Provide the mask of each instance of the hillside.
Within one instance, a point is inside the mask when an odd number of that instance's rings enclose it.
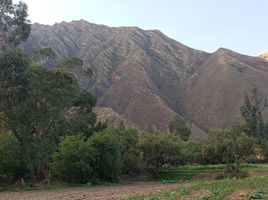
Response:
[[[77,56],[84,59],[85,65],[73,70],[79,81],[81,88],[88,90],[98,98],[98,107],[106,107],[110,108],[121,117],[143,129],[157,131],[166,131],[170,120],[176,115],[181,115],[192,120],[195,128],[194,135],[203,136],[210,128],[230,126],[233,121],[241,120],[239,109],[242,103],[244,92],[256,85],[264,96],[268,99],[268,63],[262,59],[239,54],[226,49],[221,49],[211,54],[193,49],[167,37],[159,31],[155,30],[146,31],[136,27],[123,27],[113,28],[107,26],[92,24],[82,20],[68,23],[64,22],[49,26],[37,24],[32,25],[32,33],[24,46],[30,54],[35,48],[50,47],[55,51],[59,58],[73,56]],[[90,79],[86,74],[87,68],[92,68],[93,75]],[[264,116],[268,119],[268,108],[264,112]]]

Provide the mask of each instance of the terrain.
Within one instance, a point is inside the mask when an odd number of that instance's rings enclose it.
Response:
[[[264,199],[268,197],[268,181],[267,177],[268,173],[268,169],[267,165],[255,164],[251,165],[245,164],[242,168],[249,170],[250,177],[243,179],[231,179],[213,180],[217,174],[223,170],[224,165],[196,166],[185,166],[173,168],[163,168],[160,176],[161,182],[156,180],[153,182],[124,182],[120,184],[103,186],[68,187],[49,190],[49,188],[36,190],[34,191],[0,192],[0,200],[17,200],[21,199],[48,200],[52,199],[71,200],[75,199],[94,200],[118,199],[127,200],[152,199],[162,200],[179,199],[233,199],[237,200],[242,199]]]
[[[119,116],[140,129],[160,132],[167,131],[169,122],[176,115],[182,116],[193,121],[193,138],[204,138],[209,129],[227,127],[237,121],[241,121],[240,108],[243,101],[243,96],[245,92],[256,86],[264,97],[268,99],[268,62],[261,58],[247,56],[222,48],[213,53],[209,53],[188,47],[166,36],[158,30],[143,30],[137,27],[117,27],[117,28],[94,24],[81,20],[68,23],[64,22],[50,26],[38,24],[32,24],[32,33],[23,46],[29,53],[33,53],[34,49],[50,47],[56,52],[58,58],[77,56],[84,60],[84,65],[73,69],[81,88],[91,92],[98,100],[97,107],[102,107],[110,109],[102,109],[102,113],[115,113],[111,116]],[[268,111],[267,106],[263,111],[264,118],[268,119]],[[92,77],[88,76],[87,71],[90,67],[93,72]]]

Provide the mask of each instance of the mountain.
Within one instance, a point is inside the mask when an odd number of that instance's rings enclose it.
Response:
[[[266,60],[267,62],[268,60],[268,52],[264,53],[258,56]]]
[[[143,30],[137,27],[111,27],[89,23],[83,20],[68,23],[64,22],[51,26],[36,24],[32,24],[32,33],[23,46],[30,54],[37,48],[51,47],[56,53],[60,59],[64,57],[77,56],[84,60],[84,65],[73,69],[82,89],[89,91],[97,97],[98,101],[97,106],[101,107],[110,108],[112,112],[144,130],[167,131],[169,122],[176,114],[190,119],[193,123],[193,136],[202,138],[206,136],[205,132],[212,128],[229,126],[235,121],[241,121],[239,109],[242,104],[244,93],[256,85],[264,97],[268,98],[268,62],[260,58],[247,56],[222,48],[211,54],[206,52],[193,49],[182,44],[166,36],[158,30]],[[92,69],[93,74],[90,78],[87,74],[88,68]],[[264,111],[264,115],[268,120],[268,110],[267,107]]]

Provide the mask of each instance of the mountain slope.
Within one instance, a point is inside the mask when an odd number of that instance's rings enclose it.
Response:
[[[98,99],[98,107],[109,107],[119,115],[143,129],[158,131],[166,131],[170,120],[176,115],[181,115],[194,121],[195,135],[204,135],[202,129],[206,131],[211,128],[229,126],[233,121],[240,120],[239,110],[244,92],[249,90],[254,84],[261,89],[263,96],[267,97],[268,82],[267,78],[268,63],[259,58],[244,56],[228,50],[221,49],[212,54],[190,48],[165,36],[160,32],[155,30],[145,31],[136,27],[125,27],[113,28],[106,26],[92,24],[82,20],[68,23],[64,22],[50,26],[36,24],[32,25],[32,33],[24,46],[31,54],[35,48],[50,47],[56,52],[59,58],[71,56],[78,56],[84,60],[84,66],[79,67],[74,70],[81,87],[93,93]],[[93,75],[90,79],[86,74],[87,68],[92,68]]]

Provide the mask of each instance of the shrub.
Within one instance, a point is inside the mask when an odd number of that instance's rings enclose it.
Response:
[[[26,171],[30,170],[27,167],[31,168],[29,163],[27,166],[22,163],[21,154],[21,150],[20,146],[16,137],[11,134],[7,133],[0,133],[0,175],[4,175],[5,177],[11,181],[19,177],[21,173],[21,171]]]
[[[145,162],[146,162],[148,167],[152,167],[156,168],[161,167],[165,165],[172,166],[182,163],[182,154],[181,150],[182,146],[181,141],[179,137],[171,134],[159,134],[157,135],[151,135],[145,136],[145,137],[141,143],[140,147],[142,152],[143,152]]]
[[[122,153],[123,145],[122,141],[116,132],[113,128],[108,128],[103,131],[104,132],[94,133],[89,139],[89,143],[90,145],[95,151],[94,170],[97,176],[97,178],[108,181],[116,182],[117,181],[120,174],[121,174],[123,165],[122,160]]]
[[[74,135],[72,136],[65,136],[59,144],[58,151],[54,155],[52,168],[54,176],[68,182],[85,183],[90,181],[95,175],[93,168],[93,165],[96,153],[94,148],[88,143],[82,135]]]

